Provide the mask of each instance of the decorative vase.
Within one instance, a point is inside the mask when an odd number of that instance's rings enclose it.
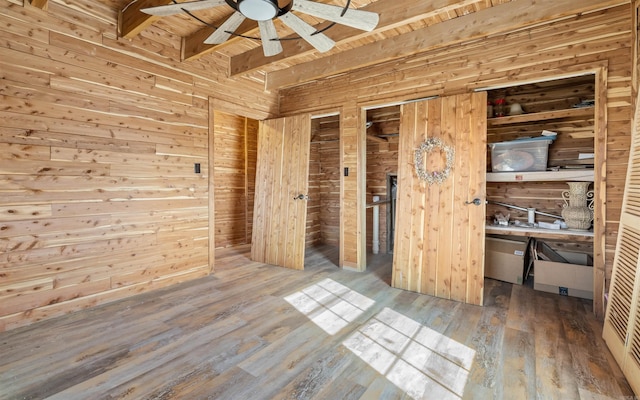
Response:
[[[591,226],[594,216],[594,206],[593,202],[594,192],[588,190],[590,182],[567,182],[570,190],[561,192],[565,204],[561,213],[569,229],[576,230],[589,230]]]

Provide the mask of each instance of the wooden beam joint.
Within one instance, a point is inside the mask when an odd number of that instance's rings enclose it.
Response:
[[[29,4],[34,7],[39,8],[43,10],[47,10],[48,6],[48,0],[25,0],[24,4]]]
[[[147,14],[140,11],[142,9],[156,6],[165,5],[171,3],[171,0],[140,0],[130,4],[118,13],[118,36],[130,39],[134,37],[150,25],[160,17]]]

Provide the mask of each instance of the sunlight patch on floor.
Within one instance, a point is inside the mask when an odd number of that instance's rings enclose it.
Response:
[[[376,302],[331,279],[325,279],[315,284],[307,287],[286,297],[285,300],[295,307],[297,310],[306,315],[315,323],[326,332],[331,335],[335,334],[345,327],[373,305]]]
[[[475,354],[474,350],[447,337],[389,308],[385,308],[361,327],[342,344],[414,399],[458,399],[462,397]]]

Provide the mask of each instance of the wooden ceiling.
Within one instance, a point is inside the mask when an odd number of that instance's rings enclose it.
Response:
[[[183,62],[209,56],[228,57],[230,77],[259,71],[266,76],[277,71],[283,71],[302,64],[313,70],[322,70],[329,66],[329,75],[364,66],[370,62],[356,57],[345,64],[341,63],[340,70],[335,69],[335,57],[357,48],[416,31],[502,4],[513,0],[351,0],[349,7],[378,13],[380,18],[378,25],[371,33],[336,24],[327,29],[324,33],[336,42],[336,46],[328,52],[320,53],[302,39],[282,41],[284,51],[276,56],[264,57],[260,40],[234,36],[221,45],[207,45],[202,42],[215,30],[212,26],[218,26],[228,18],[234,11],[230,6],[224,5],[193,13],[200,21],[186,14],[162,17],[152,17],[140,12],[142,8],[170,4],[173,0],[139,0],[131,2],[129,0],[120,7],[120,36],[130,39],[151,26],[164,30],[183,39],[180,44]],[[260,37],[256,22],[246,21],[236,32],[247,36]],[[297,12],[299,17],[318,29],[326,27],[329,23]],[[296,37],[292,31],[276,19],[275,24],[280,38]],[[277,84],[278,88],[302,82],[281,77]],[[315,0],[315,1],[344,7],[348,0]],[[291,0],[279,0],[286,3]]]
[[[219,66],[221,58],[228,66],[227,77],[257,79],[264,83],[265,90],[277,90],[298,85],[380,63],[389,62],[416,54],[471,40],[476,40],[521,29],[525,27],[603,9],[625,3],[630,0],[582,0],[578,2],[546,0],[315,0],[313,1],[374,12],[379,15],[379,23],[373,31],[367,32],[336,24],[323,32],[336,43],[335,47],[322,54],[302,39],[282,40],[297,36],[276,18],[276,30],[282,41],[283,52],[274,56],[264,57],[256,22],[247,20],[235,31],[243,36],[233,36],[221,45],[207,45],[202,42],[235,11],[232,7],[225,4],[204,10],[192,12],[193,16],[183,14],[161,17],[149,16],[139,10],[145,8],[194,0],[97,0],[104,6],[111,8],[118,17],[118,37],[132,39],[146,29],[159,29],[176,38],[175,48],[180,48],[181,62],[188,63],[198,59],[206,63],[207,57],[215,57]],[[328,22],[299,13],[295,14],[319,30],[328,26]],[[31,5],[46,9],[48,0],[29,0]],[[293,0],[278,0],[281,7]]]

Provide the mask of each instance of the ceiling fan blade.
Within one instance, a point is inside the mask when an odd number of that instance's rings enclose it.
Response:
[[[206,39],[204,41],[205,44],[220,44],[226,41],[232,34],[240,25],[246,18],[244,15],[239,12],[235,12]]]
[[[262,21],[258,21],[258,23],[263,49],[264,55],[267,57],[272,56],[278,54],[283,50],[281,44],[279,40],[270,40],[273,39],[278,39],[277,32],[273,20],[266,20]]]
[[[378,25],[379,17],[377,13],[354,9],[349,9],[342,15],[344,10],[343,7],[315,2],[307,0],[294,0],[291,9],[323,19],[366,31],[371,31]]]
[[[194,1],[172,4],[141,9],[141,11],[147,14],[158,16],[166,16],[178,14],[183,12],[183,10],[191,11],[195,11],[214,7],[226,4],[226,0],[201,0],[197,1]]]
[[[335,43],[332,39],[321,33],[312,34],[318,31],[303,20],[291,13],[286,13],[280,17],[280,20],[320,52],[325,52],[334,47]]]

